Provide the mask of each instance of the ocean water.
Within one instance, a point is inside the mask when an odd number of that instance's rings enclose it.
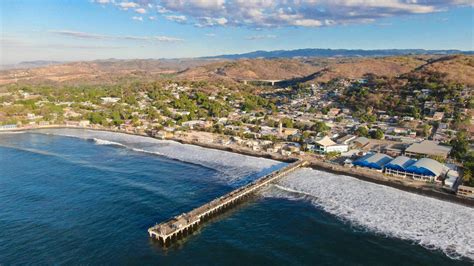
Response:
[[[258,194],[252,199],[207,223],[191,236],[166,249],[162,248],[148,237],[146,228],[193,208],[284,165],[279,162],[141,137],[114,133],[62,129],[10,134],[0,133],[0,265],[21,264],[109,264],[209,265],[460,265],[472,265],[474,257],[474,213],[473,209],[349,178],[308,169],[299,170]]]

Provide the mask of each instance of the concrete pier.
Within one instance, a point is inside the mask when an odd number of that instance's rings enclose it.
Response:
[[[154,238],[159,240],[161,244],[166,245],[174,241],[187,235],[194,230],[204,221],[212,216],[222,212],[245,198],[257,190],[295,170],[300,167],[307,165],[307,161],[297,161],[281,169],[271,173],[229,193],[199,207],[192,210],[193,211],[176,216],[170,220],[156,225],[148,229],[148,232],[151,238]]]

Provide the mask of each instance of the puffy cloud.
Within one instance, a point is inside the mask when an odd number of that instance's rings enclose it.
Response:
[[[474,2],[470,0],[141,0],[114,2],[119,0],[93,0],[97,3],[112,3],[123,10],[134,9],[139,13],[147,10],[161,14],[170,13],[165,18],[179,23],[190,22],[199,27],[228,26],[243,26],[255,28],[288,26],[305,27],[315,27],[361,23],[370,23],[382,18],[418,14],[424,14],[444,11],[450,8],[458,6],[474,6]]]
[[[182,23],[186,22],[187,19],[186,16],[182,15],[167,15],[169,16],[165,16],[165,18],[171,21],[178,22],[178,23]]]
[[[171,11],[163,7],[158,5],[156,8],[157,8],[157,12],[160,14],[168,13]]]
[[[218,26],[222,26],[226,25],[228,21],[226,18],[222,17],[218,18],[206,17],[201,17],[197,19],[199,20],[198,21],[195,25],[199,27],[207,27]]]
[[[130,18],[133,20],[139,21],[143,21],[143,17],[139,16],[134,16]]]
[[[135,12],[140,14],[144,14],[147,13],[146,9],[142,8],[139,8],[135,9]]]
[[[137,8],[139,5],[137,3],[133,2],[121,2],[116,5],[125,10],[128,10],[130,8]]]
[[[336,25],[340,24],[369,23],[381,18],[414,14],[424,14],[444,11],[451,7],[461,5],[472,5],[472,0],[232,0],[161,0],[159,5],[166,10],[192,17],[197,21],[195,25],[201,27],[230,25],[237,26],[264,27],[289,26],[315,27]]]
[[[53,34],[81,39],[104,40],[122,40],[141,41],[154,42],[152,41],[165,42],[180,42],[185,40],[180,38],[167,36],[144,36],[122,35],[110,35],[82,32],[67,30],[50,30],[49,32]]]

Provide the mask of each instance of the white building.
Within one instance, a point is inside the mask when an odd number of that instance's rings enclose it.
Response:
[[[346,144],[338,144],[331,140],[329,137],[326,136],[321,139],[315,142],[314,146],[311,148],[316,152],[321,153],[326,154],[324,153],[336,152],[343,153],[348,151],[348,145]]]
[[[120,99],[121,98],[115,97],[101,97],[101,99],[104,104],[113,103],[117,103]]]

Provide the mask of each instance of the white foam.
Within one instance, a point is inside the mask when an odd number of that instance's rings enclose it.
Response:
[[[263,192],[263,196],[274,197],[283,197],[291,199],[303,199],[311,201],[314,205],[348,222],[387,236],[413,241],[427,248],[441,250],[453,258],[467,257],[474,260],[474,209],[464,206],[399,190],[393,188],[362,181],[351,177],[338,175],[305,168],[292,173],[283,179],[273,188]]]
[[[126,147],[123,144],[116,142],[105,140],[97,138],[93,138],[93,141],[98,145],[108,145],[117,146]]]
[[[46,129],[34,131],[41,133],[86,139],[90,139],[99,145],[118,145],[126,147],[136,151],[149,153],[159,155],[186,162],[197,164],[214,169],[222,173],[218,177],[233,185],[237,185],[250,175],[261,172],[264,170],[283,164],[277,161],[267,159],[241,155],[234,153],[204,148],[193,145],[182,144],[174,141],[162,140],[139,136],[126,134],[101,131],[73,129]]]

